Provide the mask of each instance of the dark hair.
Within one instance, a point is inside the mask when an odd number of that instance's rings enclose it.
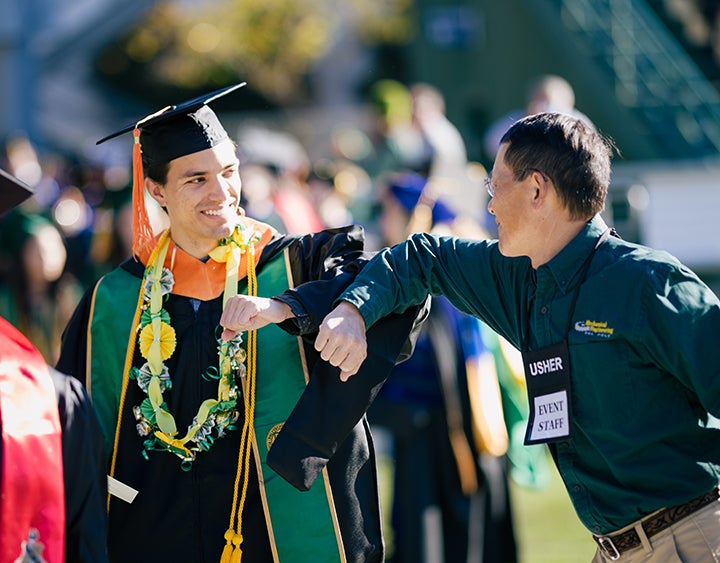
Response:
[[[610,162],[615,145],[582,119],[560,113],[541,113],[526,117],[514,123],[503,136],[500,143],[508,143],[504,158],[505,164],[512,170],[516,180],[520,181],[536,170],[550,178],[562,201],[574,219],[589,219],[604,209],[611,173]]]
[[[167,182],[167,177],[169,169],[169,162],[163,161],[164,162],[152,161],[143,154],[143,172],[145,177],[152,180],[158,184],[163,185]]]

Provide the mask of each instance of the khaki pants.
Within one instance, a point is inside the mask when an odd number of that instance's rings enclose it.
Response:
[[[638,524],[628,526],[626,529],[635,527],[642,541],[642,545],[623,553],[617,561],[625,563],[720,563],[720,502],[713,502],[679,521],[667,529],[648,539]],[[591,563],[606,563],[610,561],[598,548]]]

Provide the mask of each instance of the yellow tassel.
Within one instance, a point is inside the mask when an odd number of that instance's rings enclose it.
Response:
[[[242,558],[242,550],[240,546],[243,540],[242,535],[234,532],[236,515],[238,520],[237,527],[238,532],[242,527],[242,513],[245,502],[249,478],[249,465],[252,446],[253,425],[255,406],[255,387],[257,344],[257,331],[248,331],[247,387],[244,394],[245,410],[245,418],[241,435],[241,442],[238,454],[238,464],[234,486],[230,525],[224,536],[227,541],[232,542],[233,546],[231,553],[229,543],[225,546],[220,563],[240,563]],[[248,248],[250,256],[247,263],[248,295],[257,296],[257,280],[255,272],[254,253],[254,245]],[[242,488],[239,482],[243,476]],[[236,261],[234,268],[239,267]]]
[[[231,528],[229,528],[224,535],[226,542],[221,556],[220,563],[241,563],[242,551],[239,545],[242,543],[243,539],[242,535],[238,534]]]
[[[224,534],[224,538],[226,541],[226,545],[225,545],[221,556],[220,563],[231,563],[231,558],[234,548],[235,538],[237,535],[233,529],[229,528]]]
[[[232,551],[233,549],[229,542],[224,546],[220,561],[220,563],[230,563]]]
[[[242,535],[236,533],[233,535],[232,542],[234,548],[231,555],[230,559],[230,563],[241,563],[242,551],[240,545],[243,540]]]

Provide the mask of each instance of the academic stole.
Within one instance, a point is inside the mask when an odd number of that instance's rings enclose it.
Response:
[[[307,375],[300,339],[271,324],[258,331],[257,358],[257,375],[253,448],[271,545],[275,562],[293,561],[299,559],[330,563],[345,562],[345,555],[327,470],[323,470],[323,478],[316,481],[309,491],[302,492],[293,487],[266,464],[267,453],[305,388]],[[117,307],[115,303],[132,303],[136,302],[141,280],[122,269],[116,269],[100,281],[94,295],[88,337],[88,365],[87,384],[108,446],[112,452],[122,380],[122,368],[134,312],[131,307]],[[287,249],[263,265],[257,276],[258,296],[271,298],[289,287],[290,269]],[[238,294],[246,292],[247,279],[239,282]],[[225,530],[217,530],[221,536]]]
[[[56,393],[44,359],[31,343],[4,319],[0,319],[0,339],[2,346],[0,353],[0,415],[2,422],[2,461],[0,489],[0,561],[24,560],[22,556],[27,555],[34,561],[63,562],[65,549],[65,507],[61,432]]]

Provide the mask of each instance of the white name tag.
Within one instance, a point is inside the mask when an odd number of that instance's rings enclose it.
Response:
[[[128,503],[132,503],[138,491],[127,485],[117,480],[110,476],[108,476],[108,491],[111,495],[115,496]]]
[[[569,435],[569,415],[567,399],[567,392],[563,390],[553,393],[534,397],[534,418],[530,435],[530,441],[542,440],[565,437]]]

